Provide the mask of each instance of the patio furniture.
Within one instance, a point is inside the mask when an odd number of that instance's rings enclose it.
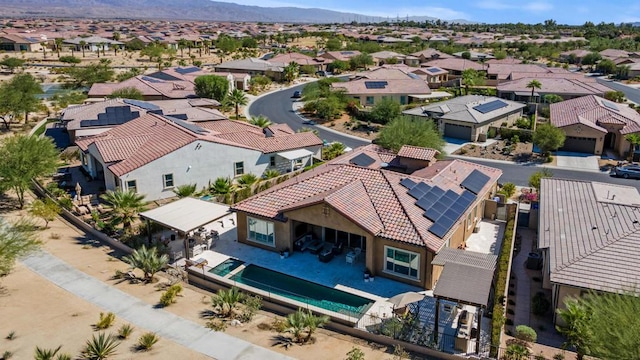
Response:
[[[296,241],[295,245],[297,249],[301,252],[304,252],[313,242],[314,244],[314,240],[311,234],[307,234]]]
[[[312,243],[308,246],[308,248],[313,254],[317,254],[323,247],[324,246],[324,242],[322,240],[318,239],[314,239]]]
[[[336,255],[342,254],[342,253],[344,249],[344,242],[341,241],[336,244],[333,245],[332,250],[333,254]]]
[[[327,246],[328,244],[324,246],[320,252],[318,257],[320,261],[326,263],[332,260],[334,256],[333,249],[333,245]]]

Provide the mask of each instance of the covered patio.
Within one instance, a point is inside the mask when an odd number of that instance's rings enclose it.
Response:
[[[199,254],[210,248],[219,237],[219,232],[211,224],[220,220],[230,213],[229,206],[208,201],[187,197],[151,210],[140,213],[140,217],[146,221],[148,228],[151,221],[161,225],[167,229],[155,234],[149,233],[149,243],[154,239],[168,245],[171,262],[183,258],[188,259]]]
[[[282,152],[277,153],[278,156],[286,159],[289,163],[289,169],[287,169],[287,172],[292,172],[305,166],[309,165],[313,165],[313,158],[314,154],[312,151],[305,149],[298,149]]]

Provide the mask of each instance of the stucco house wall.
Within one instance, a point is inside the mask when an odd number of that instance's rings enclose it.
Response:
[[[606,134],[600,131],[584,125],[580,124],[575,124],[562,127],[561,128],[564,132],[566,136],[592,138],[596,138],[595,154],[602,154],[604,143],[604,138]]]

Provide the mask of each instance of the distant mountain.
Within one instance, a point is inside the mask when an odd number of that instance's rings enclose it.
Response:
[[[312,23],[347,23],[355,20],[361,22],[377,22],[395,19],[340,12],[316,8],[276,7],[278,8],[238,5],[240,4],[202,0],[27,0],[0,0],[0,7],[4,16],[61,17],[96,18],[164,19],[171,20],[201,20],[224,21]],[[436,18],[427,16],[415,16],[408,19],[417,21],[436,20]],[[464,22],[464,20],[456,20],[453,22]]]

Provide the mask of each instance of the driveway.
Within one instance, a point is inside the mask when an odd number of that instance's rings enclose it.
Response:
[[[599,171],[598,155],[583,153],[567,152],[559,151],[556,153],[557,167],[561,168],[570,169],[588,170]]]

